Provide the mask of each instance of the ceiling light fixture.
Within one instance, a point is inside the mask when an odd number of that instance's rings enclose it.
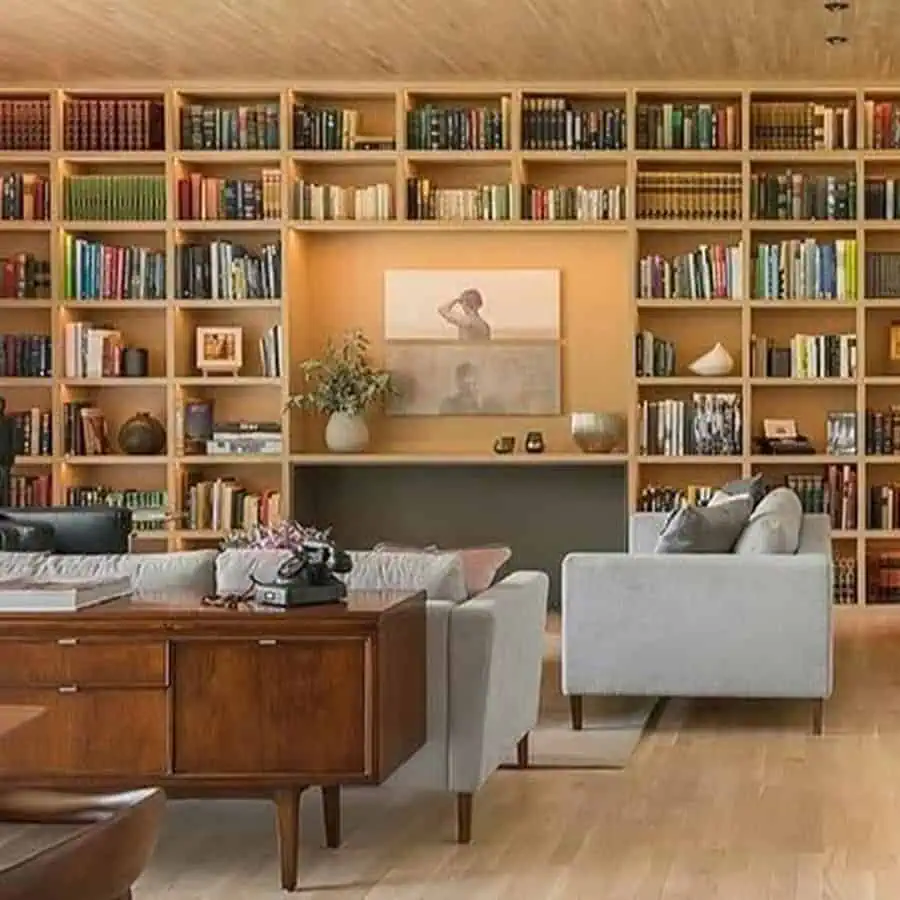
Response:
[[[824,8],[831,13],[841,12],[849,9],[850,3],[845,0],[828,0],[824,4]]]
[[[830,35],[825,38],[827,44],[834,46],[846,44],[848,42],[848,38],[843,35]]]

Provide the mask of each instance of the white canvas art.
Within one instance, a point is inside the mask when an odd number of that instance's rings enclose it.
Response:
[[[387,349],[386,363],[393,376],[398,395],[391,400],[388,410],[392,415],[447,416],[558,415],[561,408],[559,345],[551,343],[537,344],[502,344],[496,343],[468,344],[456,342],[448,344],[390,344]]]
[[[521,269],[501,270],[443,270],[400,269],[386,271],[384,294],[385,340],[481,342],[510,340],[537,341],[558,341],[560,336],[560,272],[556,270]]]

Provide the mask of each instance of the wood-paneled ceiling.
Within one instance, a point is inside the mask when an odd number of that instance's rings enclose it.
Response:
[[[610,80],[847,81],[878,83],[900,78],[900,2],[896,0],[852,0],[848,11],[837,16],[825,12],[822,0],[0,0],[0,82],[107,82],[117,80],[239,80],[518,81]],[[845,46],[827,47],[824,36],[838,26],[851,40]]]

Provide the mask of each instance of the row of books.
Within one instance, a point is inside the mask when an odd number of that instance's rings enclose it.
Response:
[[[769,220],[844,220],[855,219],[857,214],[857,185],[855,175],[823,175],[788,171],[776,174],[755,173],[751,176],[750,193],[750,218]],[[869,207],[869,182],[867,178],[865,187],[867,216]]]
[[[64,370],[66,378],[95,378],[118,377],[123,375],[123,356],[125,348],[124,338],[118,329],[84,322],[67,322],[64,327]]]
[[[425,104],[407,113],[407,147],[411,150],[435,150],[454,151],[477,150],[502,150],[510,148],[511,100],[507,97],[502,97],[499,107],[482,106],[464,107],[444,107],[431,104]]]
[[[43,98],[0,99],[0,151],[25,152],[46,151],[50,150],[50,131],[51,109],[49,99]]]
[[[53,506],[52,478],[50,474],[29,474],[13,473],[10,478],[10,506],[17,508],[39,506]]]
[[[640,103],[637,108],[636,139],[638,149],[657,150],[689,149],[702,150],[739,150],[741,145],[739,104],[733,103],[679,103]]]
[[[858,359],[856,334],[798,334],[791,336],[787,347],[775,339],[752,335],[750,343],[750,377],[765,377],[807,379],[834,378],[856,378]]]
[[[324,185],[299,182],[294,185],[294,213],[299,220],[323,221],[328,220],[387,220],[395,217],[393,185],[386,183],[374,184],[362,187],[345,187],[334,185]]]
[[[133,175],[84,175],[66,177],[63,184],[64,196],[64,215],[67,219],[79,221],[161,221],[166,219],[166,176],[162,174],[137,174]]]
[[[50,181],[46,176],[30,173],[9,173],[0,177],[0,219],[16,221],[35,221],[50,220]]]
[[[107,424],[102,410],[90,401],[74,401],[63,404],[63,444],[65,453],[77,456],[91,456],[108,454],[111,449]]]
[[[51,377],[52,373],[52,339],[50,334],[28,334],[0,333],[0,378],[18,377],[35,378]]]
[[[526,150],[570,150],[574,151],[595,150],[624,150],[627,146],[627,121],[625,108],[620,106],[608,106],[584,104],[576,108],[570,100],[564,97],[547,97],[528,96],[523,98],[521,112],[522,120],[521,127],[522,147]]]
[[[717,244],[712,245],[702,244],[692,251],[668,257],[657,254],[643,256],[638,262],[638,298],[643,299],[740,299],[743,295],[743,246],[740,242],[735,245]]]
[[[887,484],[874,484],[869,487],[868,494],[868,505],[867,509],[868,527],[873,530],[900,530],[900,483],[891,483]]]
[[[179,178],[176,187],[178,219],[186,220],[253,220],[280,219],[282,211],[281,190],[282,181],[280,169],[274,168],[263,168],[259,178],[246,179],[209,177],[196,173]]]
[[[41,259],[28,252],[20,252],[4,258],[0,256],[0,298],[11,299],[36,299],[49,298],[51,293],[51,282],[50,263],[48,259]]]
[[[752,149],[789,151],[834,150],[847,150],[855,147],[855,118],[850,104],[826,104],[807,101],[772,101],[752,103],[750,113],[750,145]]]
[[[167,295],[166,289],[165,252],[138,246],[119,246],[66,234],[64,238],[63,252],[65,296],[70,300],[103,299],[136,299],[145,300],[164,299]]]
[[[154,531],[163,529],[170,516],[168,493],[163,490],[140,490],[132,489],[122,490],[100,485],[86,485],[82,486],[70,486],[65,489],[64,501],[67,506],[93,506],[97,505],[124,506],[132,510],[132,526],[134,531]]]
[[[636,179],[637,198],[636,203],[636,216],[640,219],[697,220],[739,220],[742,216],[742,177],[740,173],[678,172],[638,172]]]
[[[790,474],[785,477],[785,484],[797,493],[805,513],[830,515],[832,528],[839,530],[855,530],[858,525],[857,502],[857,474],[855,466],[848,464],[832,464],[825,467],[824,474]]]
[[[191,103],[180,110],[182,149],[198,151],[209,150],[267,150],[278,151],[280,147],[280,118],[278,103],[242,104],[235,106],[207,103]]]
[[[507,220],[511,218],[512,210],[513,186],[490,184],[469,188],[438,188],[427,178],[414,178],[407,181],[407,218],[414,220]]]
[[[676,374],[676,346],[674,342],[658,338],[650,330],[644,330],[635,334],[635,348],[634,353],[635,375],[639,377],[670,377]]]
[[[622,186],[603,188],[580,186],[543,187],[524,185],[522,191],[521,215],[523,219],[539,221],[586,221],[621,220],[627,216],[626,188]]]
[[[763,299],[832,299],[853,301],[857,299],[858,242],[854,239],[839,239],[832,241],[820,241],[813,238],[798,238],[772,243],[760,243],[756,246],[752,269],[753,296]]]
[[[65,150],[103,152],[144,151],[161,151],[165,149],[165,109],[162,100],[149,98],[107,97],[103,98],[82,98],[67,100],[63,105],[63,145]],[[49,150],[49,133],[47,145],[39,149]]]
[[[689,455],[707,456],[738,455],[742,453],[743,414],[740,393],[693,393],[690,400],[668,399],[657,401],[643,401],[639,406],[639,451],[640,455],[677,457]]]
[[[277,490],[256,492],[246,489],[238,480],[227,478],[208,480],[195,477],[192,473],[186,476],[183,493],[184,527],[193,530],[206,530],[221,531],[246,530],[257,525],[275,525],[282,519],[281,493]]]
[[[17,456],[36,457],[51,456],[53,452],[52,429],[52,416],[50,411],[39,407],[32,407],[23,411],[8,410],[7,415],[14,420],[14,451]]]
[[[293,107],[293,149],[327,151],[350,150],[359,149],[360,137],[359,130],[360,120],[359,111],[354,109],[333,107],[313,107],[302,105]]]
[[[225,240],[217,240],[207,244],[193,244],[177,245],[175,253],[175,291],[178,298],[203,298],[217,300],[278,299],[282,297],[282,250],[280,242],[265,244],[254,251]]]

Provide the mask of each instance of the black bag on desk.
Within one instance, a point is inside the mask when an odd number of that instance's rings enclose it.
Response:
[[[48,526],[38,525],[23,525],[8,520],[0,519],[0,552],[29,552],[52,551],[54,544],[53,529]]]

